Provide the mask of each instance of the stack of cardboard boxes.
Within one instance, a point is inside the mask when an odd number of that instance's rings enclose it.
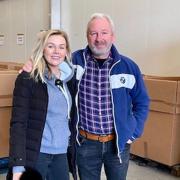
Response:
[[[180,164],[180,77],[164,77],[148,76],[144,76],[145,83],[151,100],[150,107],[150,112],[146,123],[144,132],[142,137],[132,144],[131,153],[141,157],[156,161],[169,166],[173,166],[179,164]]]
[[[6,157],[8,156],[9,148],[9,124],[11,116],[12,102],[12,97],[14,86],[15,81],[18,74],[18,70],[22,67],[22,64],[21,63],[1,62],[0,63],[0,158]]]
[[[9,70],[7,71],[12,70],[18,71],[22,68],[23,64],[23,63],[10,62],[6,61],[0,61],[0,70],[5,70],[3,71]]]

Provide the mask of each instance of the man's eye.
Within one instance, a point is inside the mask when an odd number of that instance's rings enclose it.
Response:
[[[102,32],[103,36],[104,35],[108,34],[108,32]]]
[[[97,33],[95,32],[91,32],[90,35],[93,36],[97,35]]]

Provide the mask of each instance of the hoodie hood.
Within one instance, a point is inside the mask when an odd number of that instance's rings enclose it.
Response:
[[[64,81],[65,82],[69,81],[72,77],[73,75],[73,71],[74,73],[71,63],[66,60],[64,61],[60,64],[59,63],[59,68],[61,72],[60,80]]]

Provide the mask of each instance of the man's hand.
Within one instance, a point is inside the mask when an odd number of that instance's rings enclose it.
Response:
[[[127,142],[127,144],[132,144],[132,141],[129,139]]]
[[[19,73],[22,73],[22,71],[31,72],[33,67],[32,68],[33,64],[31,59],[29,59],[24,65],[22,68],[22,69],[19,70]]]
[[[11,180],[20,180],[20,178],[22,174],[22,172],[17,172],[19,173],[13,173],[13,179]]]

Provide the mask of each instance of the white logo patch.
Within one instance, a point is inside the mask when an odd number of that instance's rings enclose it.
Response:
[[[132,89],[135,83],[135,79],[134,75],[128,74],[116,74],[118,75],[113,75],[110,77],[110,81],[112,89],[120,88],[123,87],[127,88]]]

